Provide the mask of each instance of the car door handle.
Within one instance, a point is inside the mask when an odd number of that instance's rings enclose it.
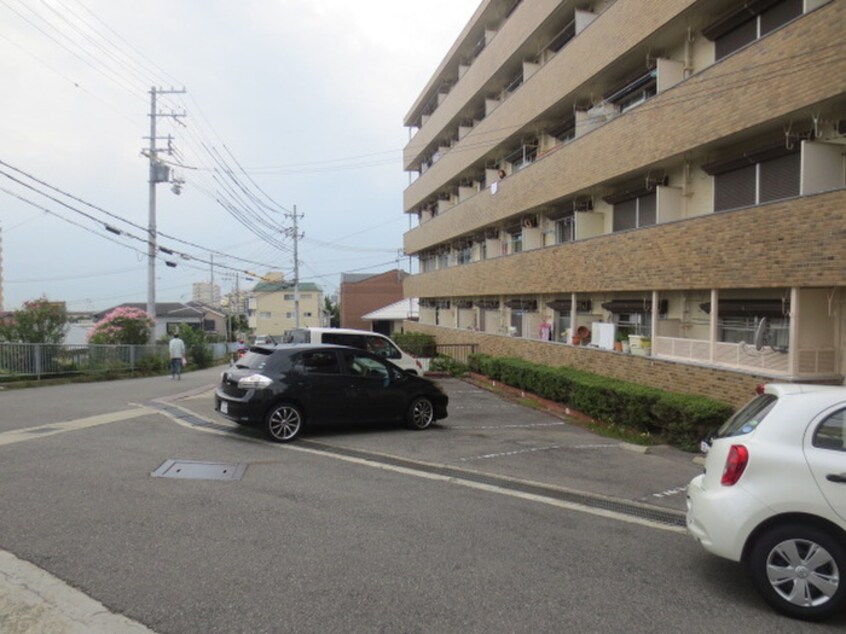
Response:
[[[826,477],[827,480],[836,483],[846,483],[846,473],[842,473],[840,474],[828,474]]]

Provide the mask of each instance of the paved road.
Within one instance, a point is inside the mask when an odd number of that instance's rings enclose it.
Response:
[[[460,381],[444,381],[451,398],[450,418],[425,433],[375,426],[360,430],[321,428],[288,447],[266,443],[260,434],[230,424],[214,414],[209,391],[219,371],[187,373],[182,382],[154,379],[0,392],[0,549],[0,583],[16,591],[0,593],[0,632],[83,631],[226,632],[535,632],[539,631],[632,632],[709,631],[786,632],[809,627],[775,616],[758,600],[738,566],[704,554],[674,523],[683,507],[683,485],[699,470],[689,455],[667,449],[641,455],[543,413],[515,405]],[[240,481],[152,477],[169,460],[219,463],[244,470]],[[80,616],[63,622],[83,629],[25,629],[56,614],[67,616],[70,605]],[[846,619],[806,631],[842,631]],[[99,603],[80,604],[80,592]],[[45,585],[45,571],[57,579]]]

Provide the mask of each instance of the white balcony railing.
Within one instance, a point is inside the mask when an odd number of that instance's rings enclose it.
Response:
[[[665,337],[657,337],[653,343],[652,350],[655,357],[685,361],[758,372],[776,377],[787,377],[814,379],[831,377],[837,373],[836,364],[836,352],[834,348],[810,348],[797,350],[797,365],[796,372],[791,371],[789,354],[769,348],[758,350],[753,346],[743,343],[712,342],[705,340]]]

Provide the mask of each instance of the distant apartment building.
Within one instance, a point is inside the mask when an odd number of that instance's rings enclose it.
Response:
[[[208,282],[195,282],[192,286],[192,301],[212,306],[221,306],[221,291],[219,285]]]
[[[299,298],[299,318],[297,314],[297,291],[293,282],[284,281],[281,273],[271,271],[253,288],[248,303],[248,324],[255,334],[279,337],[286,331],[297,327],[311,327],[328,326],[328,316],[324,315],[324,305],[322,288],[313,283],[300,283],[298,288]]]
[[[434,334],[440,342],[476,343],[483,352],[572,367],[672,390],[699,393],[737,404],[761,381],[842,383],[846,368],[846,60],[843,42],[846,0],[531,0],[483,0],[409,111],[404,124],[414,132],[404,152],[404,168],[416,177],[404,192],[404,211],[419,221],[404,237],[405,252],[418,258],[418,273],[405,279],[404,295],[419,298],[419,323],[407,327]],[[629,353],[615,353],[615,339],[629,343]]]
[[[362,319],[364,315],[394,303],[403,298],[403,280],[408,274],[398,268],[390,271],[378,274],[342,274],[340,289],[340,325],[344,328],[371,330],[372,322]]]

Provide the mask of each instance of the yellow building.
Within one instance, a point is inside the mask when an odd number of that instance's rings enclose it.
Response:
[[[756,383],[776,380],[842,383],[846,367],[846,152],[846,0],[530,0],[483,0],[409,111],[404,123],[413,133],[404,153],[404,168],[415,177],[404,193],[404,210],[419,221],[403,238],[406,252],[417,257],[418,271],[404,281],[405,296],[420,298],[420,321],[405,328],[433,333],[440,342],[477,343],[483,352],[575,367],[672,390],[699,393],[730,402],[744,402]],[[615,340],[628,340],[630,353],[615,353]]]
[[[286,282],[278,274],[275,280],[273,274],[269,274],[255,286],[248,301],[248,324],[255,334],[269,335],[280,341],[283,333],[298,326],[303,327],[329,326],[323,314],[324,301],[322,289],[314,283],[299,283],[299,320],[297,316],[294,282]]]

